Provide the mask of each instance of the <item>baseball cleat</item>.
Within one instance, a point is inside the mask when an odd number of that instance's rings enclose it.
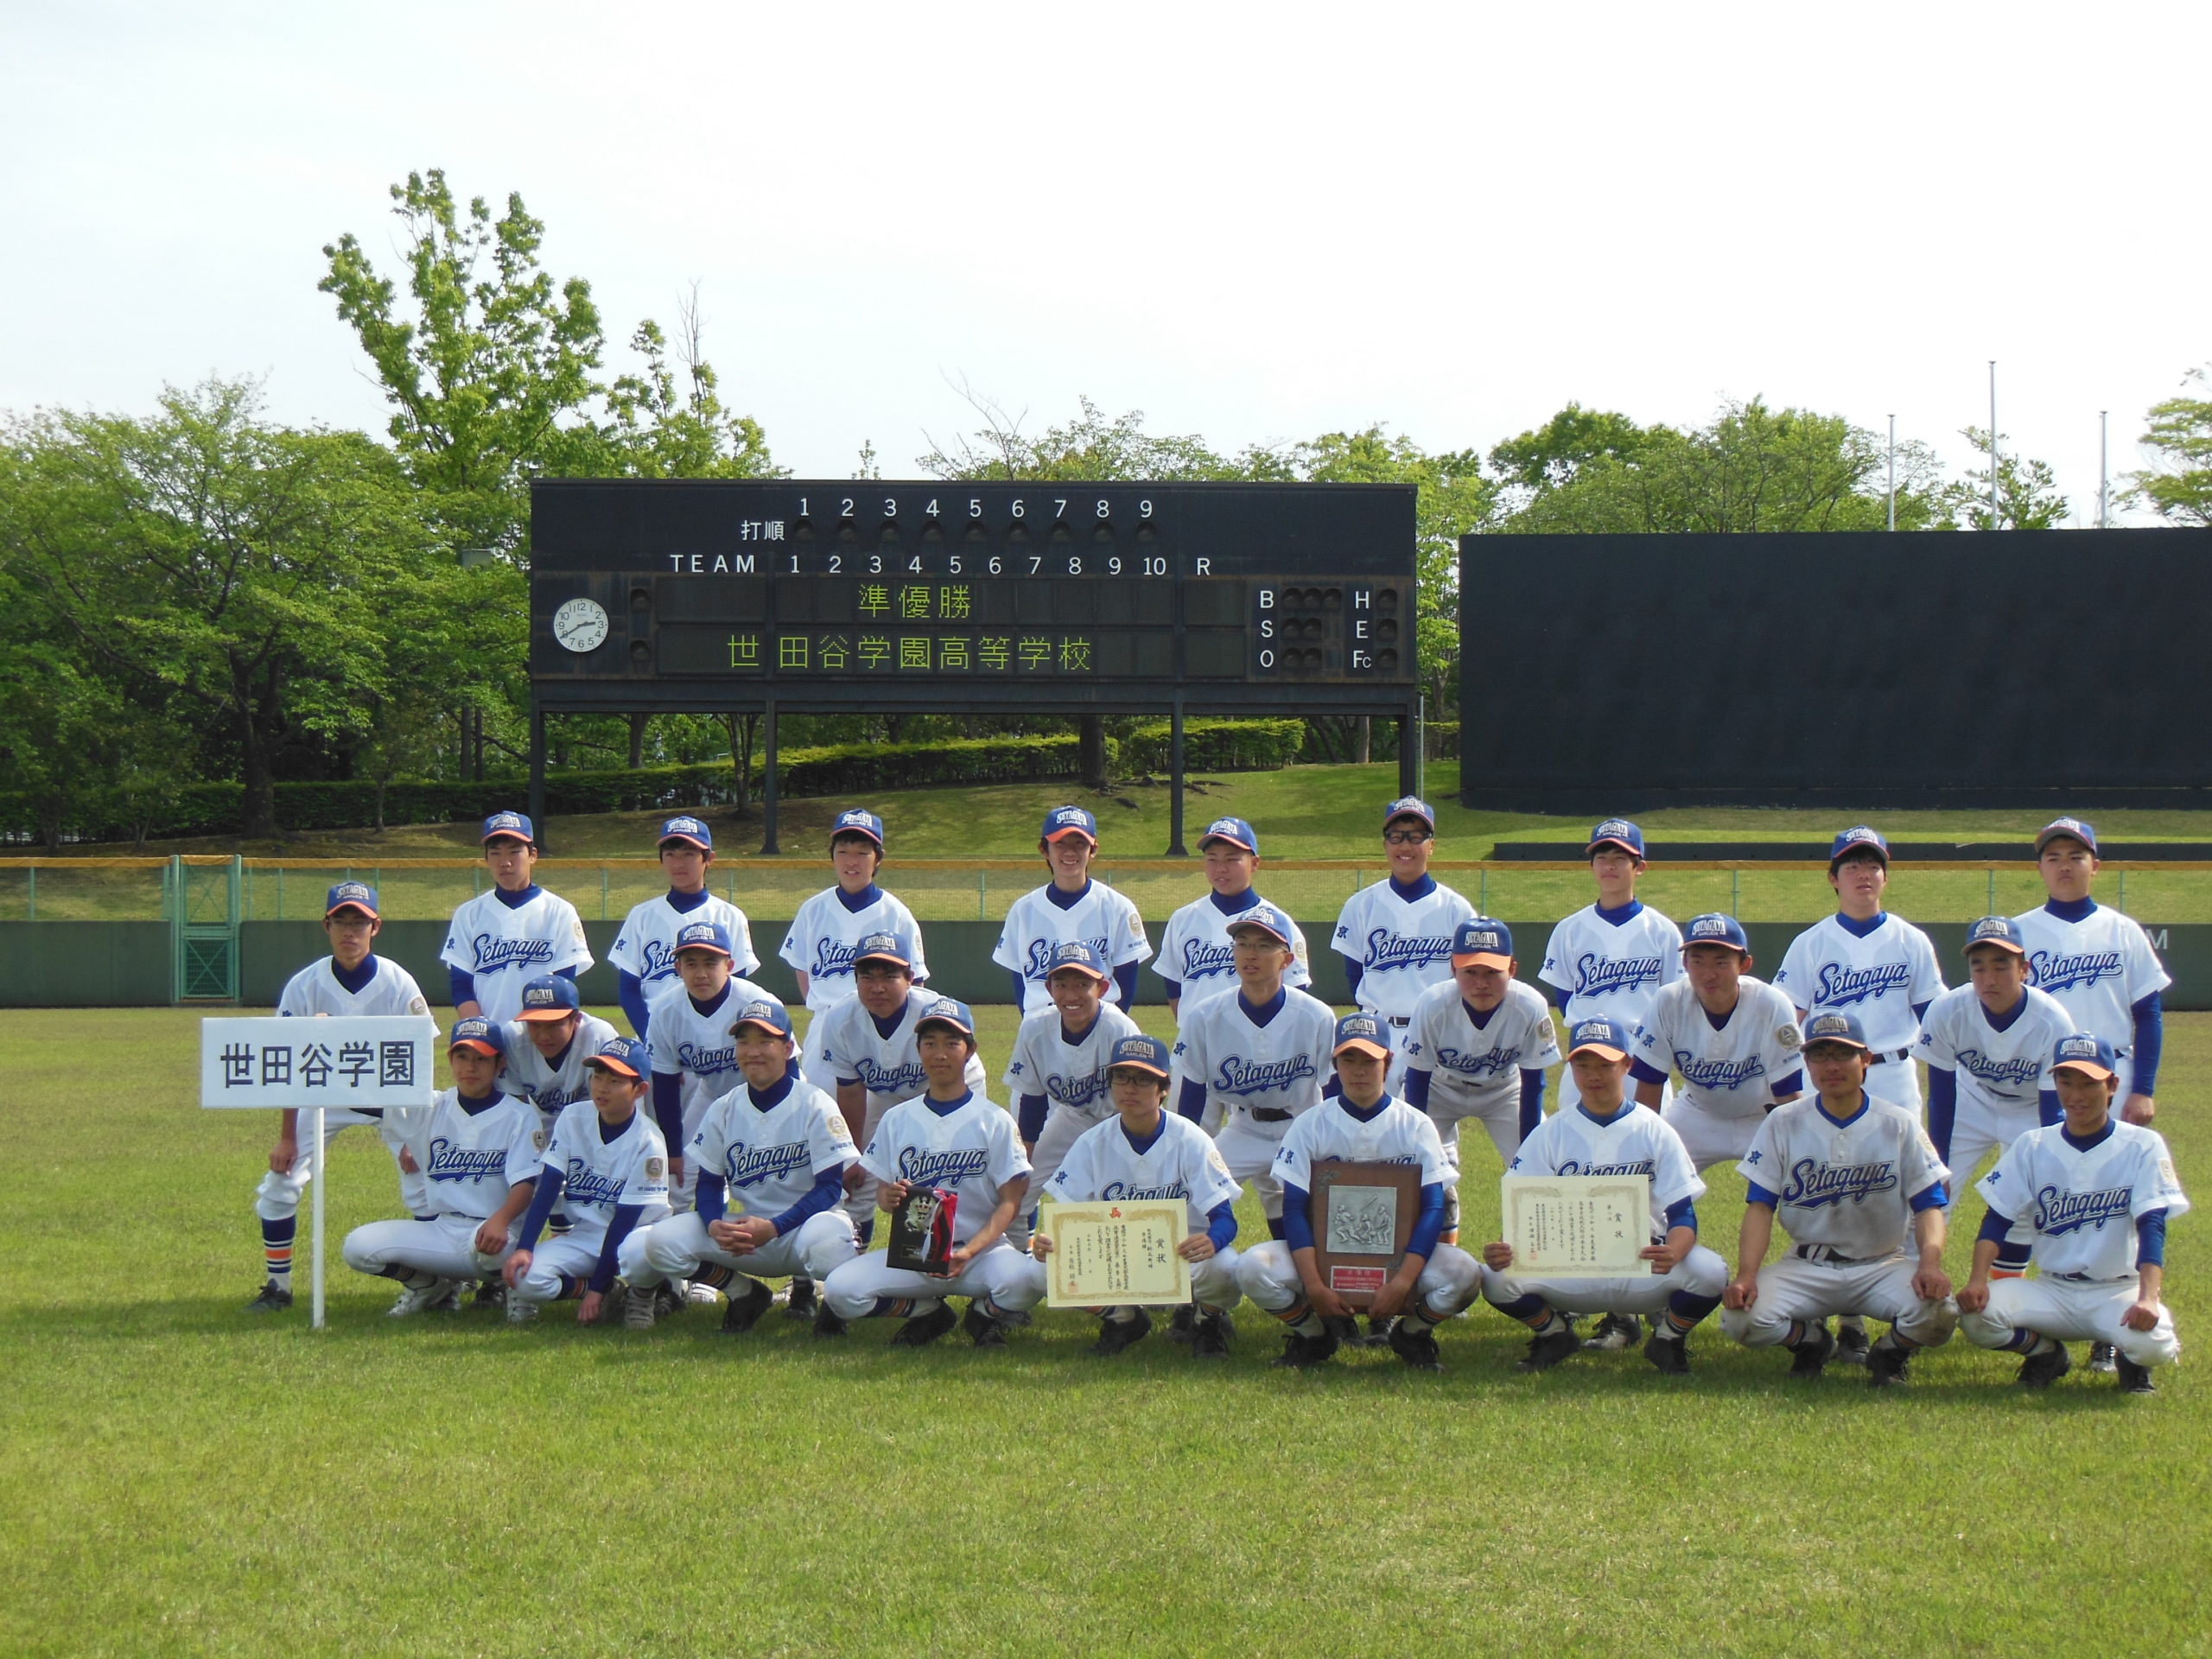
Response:
[[[1200,1360],[1227,1359],[1230,1352],[1230,1338],[1232,1328],[1226,1315],[1216,1314],[1195,1319],[1190,1339],[1192,1358]]]
[[[1186,1344],[1193,1343],[1198,1321],[1194,1305],[1185,1303],[1176,1307],[1171,1316],[1166,1334],[1168,1341]]]
[[[713,1287],[700,1281],[679,1281],[678,1286],[687,1302],[710,1306],[720,1299],[720,1294]]]
[[[1360,1340],[1363,1345],[1370,1347],[1390,1347],[1391,1333],[1396,1323],[1396,1315],[1381,1319],[1370,1318],[1366,1333]]]
[[[741,1293],[730,1294],[719,1329],[722,1334],[741,1334],[752,1329],[774,1303],[774,1294],[766,1285],[760,1281],[747,1277],[733,1283],[731,1291]]]
[[[651,1294],[657,1313],[661,1316],[673,1316],[682,1312],[689,1303],[682,1284],[677,1281],[664,1281],[652,1290]]]
[[[1867,1381],[1870,1387],[1904,1386],[1909,1381],[1908,1368],[1913,1352],[1886,1339],[1872,1344],[1866,1359]]]
[[[785,1308],[785,1317],[793,1319],[812,1319],[818,1304],[816,1286],[811,1278],[796,1277],[790,1281]]]
[[[1332,1340],[1332,1346],[1357,1347],[1363,1345],[1356,1316],[1323,1316],[1322,1322],[1325,1330]]]
[[[917,1347],[929,1344],[954,1329],[960,1322],[960,1318],[948,1304],[941,1301],[937,1308],[930,1313],[908,1318],[891,1338],[888,1345],[913,1346]]]
[[[817,1302],[812,1325],[812,1333],[816,1338],[844,1338],[848,1333],[848,1323],[833,1311],[823,1298]]]
[[[1004,1347],[1007,1344],[1005,1326],[1001,1322],[983,1312],[978,1301],[971,1300],[962,1320],[962,1328],[971,1338],[975,1347]]]
[[[1153,1328],[1149,1315],[1140,1307],[1132,1319],[1103,1319],[1098,1338],[1088,1351],[1094,1356],[1103,1357],[1112,1357],[1132,1346],[1147,1336]]]
[[[499,1279],[494,1277],[482,1280],[476,1284],[470,1301],[473,1307],[499,1307],[505,1305],[505,1287]]]
[[[461,1281],[435,1277],[424,1286],[404,1288],[385,1317],[396,1319],[410,1317],[441,1307],[451,1302]]]
[[[1838,1362],[1857,1365],[1866,1364],[1872,1345],[1863,1319],[1854,1315],[1839,1319],[1834,1336],[1834,1357]]]
[[[1541,1372],[1553,1368],[1581,1351],[1583,1345],[1582,1340],[1569,1323],[1548,1335],[1531,1337],[1525,1357],[1515,1365],[1515,1370],[1524,1373]]]
[[[261,1313],[289,1310],[293,1306],[293,1295],[289,1288],[280,1287],[273,1281],[265,1281],[257,1297],[246,1305],[245,1312]]]
[[[1583,1349],[1592,1351],[1604,1351],[1624,1350],[1635,1345],[1642,1337],[1642,1325],[1637,1315],[1609,1313],[1604,1315],[1590,1338],[1582,1343]]]
[[[1690,1374],[1691,1368],[1688,1360],[1686,1338],[1668,1338],[1655,1332],[1643,1346],[1643,1356],[1662,1375],[1683,1376]]]
[[[2023,1360],[2016,1378],[2018,1385],[2025,1389],[2039,1390],[2049,1387],[2071,1370],[2071,1359],[2063,1343],[2056,1343],[2050,1352],[2030,1355]]]
[[[1408,1366],[1421,1370],[1442,1371],[1440,1354],[1433,1330],[1417,1328],[1411,1321],[1401,1319],[1389,1324],[1385,1340],[1393,1352]]]
[[[2085,1368],[2091,1373],[2113,1374],[2117,1368],[2117,1352],[2113,1344],[2100,1341],[2090,1344]]]
[[[537,1304],[511,1292],[505,1299],[505,1319],[511,1325],[522,1325],[535,1320],[538,1316],[539,1309]]]
[[[630,1287],[623,1298],[622,1323],[626,1329],[639,1331],[652,1330],[658,1316],[658,1299],[648,1291]]]
[[[1322,1363],[1332,1357],[1339,1345],[1338,1337],[1325,1328],[1319,1335],[1309,1338],[1294,1332],[1287,1334],[1284,1352],[1269,1363],[1273,1368],[1305,1369]]]
[[[2148,1369],[2115,1353],[2115,1367],[2120,1392],[2133,1395],[2154,1395],[2158,1390]]]
[[[1809,1323],[1806,1336],[1792,1349],[1793,1359],[1789,1375],[1793,1377],[1813,1379],[1819,1377],[1837,1349],[1837,1338],[1827,1328],[1823,1320]]]

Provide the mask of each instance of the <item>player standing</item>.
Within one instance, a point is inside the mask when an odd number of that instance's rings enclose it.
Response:
[[[1428,804],[1408,795],[1387,804],[1382,834],[1389,873],[1384,880],[1352,893],[1339,913],[1332,946],[1344,959],[1350,993],[1361,1008],[1377,1016],[1391,1030],[1398,1054],[1392,1065],[1392,1086],[1402,1077],[1404,1034],[1423,993],[1449,979],[1453,938],[1459,925],[1475,918],[1474,907],[1458,893],[1436,882],[1427,871],[1434,851],[1435,819]]]
[[[1126,1012],[1135,1005],[1137,966],[1154,953],[1135,903],[1114,889],[1093,881],[1088,874],[1098,845],[1096,819],[1085,809],[1068,804],[1046,814],[1039,845],[1052,876],[1047,884],[1017,899],[1010,907],[992,959],[1010,972],[1015,1001],[1026,1018],[1050,1003],[1045,982],[1053,947],[1077,940],[1090,944],[1113,972],[1114,984],[1109,1000]]]
[[[2059,1121],[2058,1102],[2050,1077],[2052,1055],[2058,1039],[2074,1033],[2069,1013],[2053,998],[2027,984],[2026,945],[2022,928],[2009,918],[1989,915],[1969,925],[1965,948],[1970,982],[1943,992],[1928,1009],[1914,1051],[1929,1069],[1928,1130],[1938,1156],[1955,1174],[1955,1186],[1969,1183],[1986,1153],[2001,1151],[2028,1129]]]
[[[737,1052],[730,1036],[731,1007],[771,997],[769,993],[750,982],[732,976],[733,943],[719,922],[688,923],[677,935],[675,957],[681,988],[657,1000],[650,1046],[652,1113],[664,1145],[687,1147],[711,1103],[735,1083]],[[695,1173],[678,1155],[670,1166],[671,1202],[678,1210],[690,1208]]]
[[[1211,893],[1174,911],[1166,926],[1154,969],[1165,986],[1169,1009],[1180,1019],[1185,1001],[1192,1006],[1233,989],[1236,983],[1229,928],[1236,918],[1264,901],[1252,885],[1261,862],[1256,834],[1249,822],[1227,817],[1210,823],[1198,843]],[[1291,928],[1294,959],[1283,982],[1295,989],[1310,988],[1306,942],[1293,919]]]
[[[293,975],[279,995],[277,1014],[288,1017],[427,1015],[428,1003],[413,977],[396,963],[373,955],[372,944],[381,928],[377,890],[366,884],[347,880],[328,888],[323,925],[332,954]],[[282,1110],[278,1133],[256,1192],[255,1208],[264,1244],[264,1284],[246,1311],[260,1313],[289,1310],[293,1301],[290,1282],[299,1204],[315,1173],[313,1139],[301,1143],[296,1109]],[[324,1140],[355,1125],[377,1125],[380,1113],[329,1108],[324,1113]],[[421,1176],[401,1169],[399,1185],[403,1205],[411,1216],[429,1214],[427,1190]]]
[[[648,1039],[652,1003],[672,992],[677,982],[674,957],[675,938],[683,927],[698,920],[720,923],[731,940],[734,973],[749,976],[759,966],[745,913],[732,903],[712,894],[708,887],[715,855],[709,828],[697,817],[679,815],[663,823],[658,842],[658,857],[671,886],[668,892],[631,908],[608,957],[617,970],[620,1001],[637,1038]]]
[[[928,978],[919,926],[909,907],[876,883],[886,848],[883,820],[862,808],[842,811],[831,827],[830,849],[835,883],[801,904],[779,949],[780,958],[793,969],[802,999],[812,1015],[801,1061],[803,1076],[825,1092],[835,1089],[835,1077],[820,1048],[826,1015],[855,996],[855,960],[862,940],[877,934],[894,934],[907,942],[911,979],[918,983]]]
[[[1040,1197],[1069,1148],[1084,1132],[1116,1114],[1107,1074],[1116,1046],[1122,1039],[1140,1034],[1131,1017],[1102,1001],[1111,978],[1096,951],[1085,943],[1072,942],[1056,946],[1048,962],[1046,985],[1052,1005],[1022,1020],[1003,1081],[1015,1098],[1018,1132],[1032,1166],[1031,1194]]]
[[[520,1007],[521,987],[531,979],[549,973],[571,978],[594,963],[575,906],[536,885],[532,875],[538,856],[531,821],[523,814],[499,811],[484,820],[481,836],[484,857],[494,886],[456,908],[441,957],[449,968],[451,997],[458,1015],[481,1014],[500,1024],[511,1022]]]

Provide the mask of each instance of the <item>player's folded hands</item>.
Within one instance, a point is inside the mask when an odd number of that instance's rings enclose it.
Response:
[[[1916,1271],[1913,1280],[1913,1288],[1916,1295],[1930,1301],[1940,1301],[1952,1295],[1954,1283],[1941,1267],[1922,1266]]]
[[[1204,1233],[1192,1233],[1178,1246],[1178,1254],[1185,1260],[1194,1262],[1210,1259],[1217,1253],[1210,1236]]]

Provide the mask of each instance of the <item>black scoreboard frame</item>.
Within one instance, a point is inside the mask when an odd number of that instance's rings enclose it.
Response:
[[[1414,788],[1418,711],[1415,496],[1413,485],[1065,480],[540,480],[532,485],[530,630],[531,810],[543,816],[546,717],[582,713],[759,713],[764,716],[764,854],[778,852],[776,770],[778,716],[880,709],[889,696],[918,711],[950,714],[1167,715],[1172,723],[1170,855],[1183,855],[1184,721],[1192,715],[1358,714],[1401,721],[1400,792]]]

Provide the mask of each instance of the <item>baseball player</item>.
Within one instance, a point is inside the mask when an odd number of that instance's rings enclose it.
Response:
[[[1339,912],[1332,946],[1344,959],[1350,991],[1359,1007],[1383,1020],[1400,1051],[1415,1007],[1425,991],[1451,978],[1449,961],[1457,927],[1476,917],[1473,906],[1427,874],[1434,848],[1435,820],[1428,804],[1408,795],[1386,805],[1382,834],[1389,874],[1384,880],[1354,893]],[[1399,1086],[1404,1066],[1402,1052],[1392,1066],[1392,1087]]]
[[[1273,1238],[1283,1238],[1283,1196],[1272,1169],[1291,1121],[1320,1103],[1337,1020],[1326,1003],[1282,983],[1293,955],[1290,922],[1271,906],[1262,903],[1240,914],[1230,928],[1239,989],[1202,1003],[1180,1024],[1173,1059],[1179,1082],[1178,1112],[1195,1123],[1218,1121],[1217,1147],[1234,1180],[1255,1184]]]
[[[2018,1381],[2025,1388],[2044,1389],[2069,1370],[2067,1339],[2100,1341],[2114,1345],[2120,1388],[2129,1394],[2155,1393],[2150,1370],[2177,1360],[2181,1349],[2171,1314],[2161,1301],[2166,1224],[2190,1209],[2164,1138],[2152,1129],[2112,1117],[2120,1083],[2119,1057],[2102,1036],[2074,1033],[2054,1047],[2052,1076],[2063,1113],[2063,1123],[2031,1128],[2012,1142],[1977,1188],[1989,1207],[1975,1244],[1969,1281],[1958,1294],[1961,1325],[1971,1343],[2023,1354]],[[2031,1230],[2038,1278],[1992,1280],[1992,1270],[2008,1233],[2018,1225]]]
[[[447,1302],[477,1271],[480,1260],[502,1265],[533,1194],[547,1140],[536,1112],[526,1100],[500,1089],[505,1038],[494,1023],[477,1015],[455,1021],[447,1051],[454,1085],[438,1093],[428,1108],[387,1109],[382,1128],[388,1142],[422,1147],[421,1171],[428,1194],[426,1217],[370,1224],[351,1230],[342,1243],[344,1260],[356,1271],[399,1280],[403,1292],[389,1316],[405,1317]]]
[[[575,982],[556,975],[544,975],[523,986],[520,1008],[512,1024],[505,1029],[505,1066],[499,1079],[505,1090],[530,1103],[542,1116],[541,1127],[549,1134],[560,1111],[569,1103],[588,1097],[588,1073],[585,1062],[618,1033],[608,1021],[582,1011]]]
[[[687,1147],[712,1101],[734,1084],[737,1068],[735,1048],[729,1037],[733,1007],[771,997],[765,989],[732,974],[733,943],[719,922],[688,923],[677,935],[675,957],[681,988],[657,1001],[650,1046],[652,1114],[665,1145]],[[671,1201],[678,1210],[690,1208],[695,1173],[679,1156],[670,1167]]]
[[[1561,1060],[1548,1005],[1540,993],[1519,982],[1510,928],[1490,918],[1460,923],[1452,939],[1452,979],[1423,993],[1406,1033],[1404,1099],[1435,1123],[1452,1172],[1446,1184],[1443,1242],[1455,1243],[1459,1223],[1460,1126],[1470,1116],[1480,1121],[1507,1163],[1541,1120],[1546,1070]]]
[[[494,886],[456,908],[440,957],[449,968],[451,997],[458,1015],[481,1014],[502,1025],[512,1020],[520,1007],[521,986],[547,972],[570,978],[593,964],[581,919],[571,904],[535,885],[532,873],[538,856],[531,821],[523,814],[499,811],[484,820],[481,839],[484,856]]]
[[[1085,943],[1070,942],[1056,946],[1049,960],[1046,984],[1052,1005],[1022,1020],[1002,1082],[1014,1098],[1018,1131],[1032,1167],[1032,1197],[1040,1196],[1075,1139],[1116,1112],[1107,1074],[1116,1044],[1139,1033],[1135,1021],[1119,1008],[1105,1006],[1103,998],[1111,978],[1096,951]]]
[[[638,1039],[648,1039],[652,1003],[673,991],[677,982],[673,957],[676,936],[686,925],[701,920],[720,923],[732,943],[734,973],[749,976],[759,966],[745,913],[734,905],[711,893],[708,887],[715,855],[709,828],[697,817],[679,815],[662,823],[658,846],[659,861],[670,883],[670,891],[631,908],[608,957],[617,971],[619,1001]]]
[[[906,905],[875,883],[886,847],[883,820],[866,810],[855,808],[841,812],[830,829],[830,856],[836,883],[809,898],[799,906],[779,952],[793,971],[802,999],[812,1015],[801,1060],[803,1076],[825,1092],[835,1090],[835,1077],[819,1046],[825,1014],[855,997],[854,961],[861,941],[875,934],[895,934],[908,943],[912,979],[918,984],[929,977],[918,924]]]
[[[1441,1370],[1434,1331],[1472,1301],[1483,1274],[1472,1255],[1440,1241],[1449,1169],[1435,1126],[1425,1114],[1389,1095],[1385,1082],[1397,1050],[1388,1027],[1376,1015],[1362,1011],[1332,1022],[1330,1049],[1339,1091],[1291,1124],[1276,1154],[1274,1172],[1281,1192],[1284,1235],[1247,1251],[1237,1263],[1237,1279],[1243,1294],[1287,1326],[1285,1350],[1274,1364],[1300,1369],[1326,1362],[1354,1325],[1354,1314],[1318,1271],[1310,1201],[1315,1165],[1333,1161],[1416,1164],[1421,1173],[1421,1205],[1403,1257],[1368,1308],[1371,1325],[1388,1328],[1389,1346],[1405,1363],[1420,1370]]]
[[[1137,966],[1154,953],[1135,905],[1116,890],[1092,881],[1088,873],[1097,847],[1097,825],[1092,813],[1070,804],[1052,810],[1044,819],[1039,847],[1052,876],[1049,883],[1017,899],[1012,905],[991,959],[1010,971],[1015,1000],[1025,1017],[1049,1005],[1045,982],[1053,947],[1077,939],[1091,945],[1115,976],[1109,1000],[1125,1011],[1135,1005]]]
[[[1532,1340],[1516,1369],[1528,1373],[1548,1370],[1584,1350],[1572,1323],[1576,1313],[1617,1312],[1652,1317],[1652,1333],[1643,1347],[1645,1358],[1663,1374],[1688,1374],[1688,1336],[1718,1304],[1727,1268],[1717,1254],[1699,1243],[1694,1201],[1707,1191],[1680,1136],[1657,1113],[1630,1098],[1627,1089],[1631,1038],[1618,1019],[1595,1014],[1571,1027],[1567,1064],[1575,1071],[1580,1100],[1543,1120],[1523,1141],[1506,1171],[1511,1176],[1647,1175],[1651,1242],[1637,1253],[1652,1266],[1647,1276],[1616,1279],[1549,1279],[1515,1273],[1513,1246],[1502,1239],[1484,1246],[1482,1294],[1500,1312],[1529,1327]]]
[[[1866,1358],[1870,1387],[1902,1384],[1913,1354],[1949,1340],[1959,1314],[1942,1263],[1948,1173],[1913,1113],[1872,1096],[1866,1081],[1873,1063],[1870,1045],[1857,1015],[1827,1011],[1806,1021],[1802,1055],[1815,1094],[1778,1109],[1763,1120],[1738,1169],[1748,1183],[1736,1274],[1724,1290],[1723,1329],[1745,1346],[1783,1345],[1793,1352],[1791,1376],[1816,1378],[1837,1346],[1824,1321],[1830,1314],[1872,1317],[1891,1325]],[[1792,1248],[1774,1262],[1764,1260],[1778,1219]],[[1901,1243],[1909,1221],[1916,1255],[1909,1257]]]
[[[1163,1106],[1172,1067],[1168,1046],[1156,1038],[1135,1033],[1120,1038],[1110,1050],[1109,1086],[1116,1114],[1078,1136],[1052,1179],[1048,1196],[1055,1202],[1122,1202],[1145,1199],[1183,1199],[1191,1231],[1176,1249],[1191,1264],[1192,1302],[1198,1311],[1190,1338],[1193,1359],[1226,1358],[1232,1329],[1229,1314],[1243,1296],[1238,1286],[1234,1202],[1240,1188],[1205,1132]],[[1140,1341],[1152,1328],[1150,1317],[1141,1306],[1101,1308],[1102,1328],[1091,1353],[1109,1357]],[[1046,1294],[1051,1239],[1040,1232],[1032,1238],[1030,1271],[1036,1300]]]
[[[428,1004],[415,980],[397,963],[374,955],[372,946],[381,927],[377,890],[365,884],[347,880],[328,888],[323,926],[332,953],[294,975],[279,995],[277,1014],[291,1017],[427,1014]],[[278,1132],[254,1196],[264,1252],[264,1284],[245,1310],[257,1313],[287,1310],[292,1306],[291,1268],[299,1204],[315,1172],[313,1138],[302,1144],[296,1109],[282,1110]],[[379,1113],[330,1108],[324,1115],[325,1140],[354,1125],[377,1125]],[[401,1169],[401,1201],[410,1215],[428,1215],[428,1189],[420,1176]]]
[[[1946,991],[1929,1007],[1913,1049],[1929,1069],[1928,1129],[1937,1154],[1961,1183],[1970,1182],[1985,1154],[2004,1148],[2027,1129],[2059,1122],[2057,1098],[2050,1077],[2051,1057],[2058,1039],[2074,1033],[2069,1014],[2055,999],[2027,984],[2027,948],[2023,929],[2009,918],[1989,915],[1969,925],[1965,949],[1970,982]]]
[[[1228,929],[1236,918],[1263,900],[1252,884],[1261,861],[1256,834],[1249,822],[1225,817],[1209,824],[1198,842],[1211,893],[1175,911],[1166,924],[1154,969],[1164,985],[1170,1010],[1180,1019],[1185,1000],[1193,1005],[1235,988],[1236,982]],[[1311,983],[1306,941],[1294,921],[1292,926],[1294,960],[1283,981],[1294,988],[1308,988]]]
[[[565,1106],[549,1140],[518,1243],[503,1263],[480,1254],[474,1265],[480,1271],[500,1271],[509,1288],[506,1318],[516,1325],[535,1319],[543,1303],[578,1299],[578,1324],[598,1323],[617,1274],[620,1248],[637,1226],[653,1224],[669,1214],[668,1154],[659,1130],[640,1108],[649,1074],[645,1044],[617,1036],[588,1058],[591,1099]],[[538,1242],[556,1204],[565,1208],[575,1224],[568,1236]]]
[[[927,1089],[887,1111],[860,1160],[876,1182],[878,1207],[887,1213],[896,1209],[912,1185],[926,1184],[954,1193],[953,1248],[944,1276],[890,1268],[881,1252],[857,1257],[837,1268],[824,1282],[822,1300],[838,1321],[903,1314],[906,1320],[891,1339],[894,1345],[924,1346],[962,1323],[944,1298],[970,1298],[963,1325],[977,1347],[1004,1345],[1006,1326],[1025,1319],[1039,1294],[1024,1257],[1003,1238],[1027,1196],[1029,1172],[1010,1116],[969,1087],[965,1074],[975,1048],[972,1015],[964,1002],[938,997],[923,1008],[916,1037]]]
[[[721,1331],[739,1334],[750,1330],[775,1300],[762,1278],[805,1274],[820,1280],[855,1256],[858,1247],[851,1222],[840,1208],[846,1173],[859,1156],[833,1100],[790,1070],[796,1046],[787,1010],[774,998],[762,997],[738,1004],[731,1028],[741,1082],[711,1103],[687,1148],[686,1162],[695,1172],[696,1208],[632,1233],[620,1250],[620,1272],[628,1288],[624,1317],[632,1329],[651,1325],[656,1306],[651,1291],[671,1279],[705,1284],[728,1296]],[[814,1315],[818,1335],[842,1333],[824,1307]]]
[[[1651,1000],[1632,1039],[1630,1074],[1637,1103],[1658,1111],[1682,1140],[1698,1172],[1742,1159],[1764,1115],[1801,1094],[1804,1087],[1796,1013],[1786,995],[1746,972],[1754,962],[1745,931],[1736,918],[1713,912],[1693,918],[1684,931],[1683,976],[1667,984]],[[1684,1087],[1668,1099],[1665,1085],[1679,1072]]]

